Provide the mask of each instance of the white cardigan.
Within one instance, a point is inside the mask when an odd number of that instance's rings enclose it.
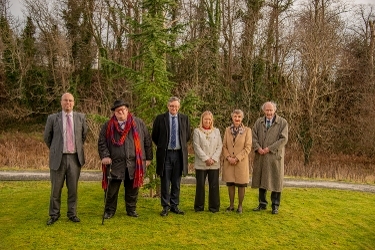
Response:
[[[211,133],[207,134],[198,128],[194,128],[193,142],[195,157],[194,168],[199,170],[218,169],[220,168],[220,157],[222,149],[222,140],[220,132],[218,128],[214,128]],[[206,162],[210,157],[216,162],[210,166],[206,166],[205,160]]]

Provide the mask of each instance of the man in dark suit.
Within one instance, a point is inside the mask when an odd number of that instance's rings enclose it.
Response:
[[[75,222],[81,222],[76,213],[77,203],[77,189],[81,168],[85,162],[84,152],[83,147],[87,132],[87,128],[85,115],[81,113],[73,112],[74,102],[74,96],[70,93],[64,93],[61,98],[61,103],[62,111],[48,116],[44,133],[44,140],[49,149],[49,162],[51,185],[51,190],[49,210],[49,219],[46,225],[51,225],[57,221],[60,217],[61,195],[62,190],[65,180],[68,191],[67,205],[67,215],[70,221]]]
[[[162,216],[167,216],[169,211],[182,215],[185,213],[178,208],[180,191],[181,176],[188,174],[188,148],[187,143],[190,138],[190,123],[187,116],[178,112],[180,105],[180,99],[176,97],[171,97],[168,102],[167,106],[169,111],[163,114],[158,115],[153,123],[152,138],[153,141],[157,147],[156,155],[157,165],[156,173],[160,176],[161,182],[161,204],[163,208],[160,214]]]

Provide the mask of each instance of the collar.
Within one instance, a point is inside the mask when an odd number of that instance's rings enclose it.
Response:
[[[73,115],[73,111],[69,113],[67,113],[64,111],[62,111],[63,114],[66,118],[66,115],[68,115],[72,117]]]

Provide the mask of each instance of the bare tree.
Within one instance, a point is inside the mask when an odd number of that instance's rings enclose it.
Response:
[[[330,110],[334,107],[334,97],[337,90],[334,85],[335,79],[335,72],[338,66],[340,51],[342,47],[343,40],[339,33],[343,28],[343,24],[340,18],[339,14],[343,12],[342,5],[335,5],[333,0],[313,0],[304,5],[296,23],[296,49],[298,53],[299,65],[299,73],[298,82],[300,110],[298,114],[299,118],[299,124],[297,137],[302,147],[304,155],[304,163],[307,165],[310,161],[310,157],[314,146],[323,140],[329,141],[330,130],[328,124]]]

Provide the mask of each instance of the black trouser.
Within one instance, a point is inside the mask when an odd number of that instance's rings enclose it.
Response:
[[[130,179],[129,176],[128,170],[126,167],[124,183],[125,195],[124,197],[125,199],[126,212],[132,212],[136,210],[136,206],[138,195],[139,188],[133,188],[133,185],[134,179]],[[105,210],[106,213],[114,214],[116,212],[117,206],[118,195],[122,180],[120,179],[110,179],[109,182],[106,201]]]
[[[219,169],[205,170],[200,170],[196,169],[195,174],[196,172],[196,190],[194,207],[195,211],[204,211],[205,195],[205,183],[206,177],[208,177],[209,189],[209,210],[212,212],[218,212],[220,207],[220,203],[219,182]]]
[[[272,209],[277,208],[279,207],[280,203],[281,196],[281,192],[276,192],[272,191],[271,194]],[[266,207],[268,203],[266,198],[267,190],[262,188],[259,188],[259,205],[265,207]]]
[[[182,172],[182,158],[181,154],[182,154],[181,150],[174,151],[168,150],[166,157],[165,165],[164,169],[163,176],[161,176],[161,204],[163,208],[168,209],[171,207],[176,208],[179,204],[180,187]]]

